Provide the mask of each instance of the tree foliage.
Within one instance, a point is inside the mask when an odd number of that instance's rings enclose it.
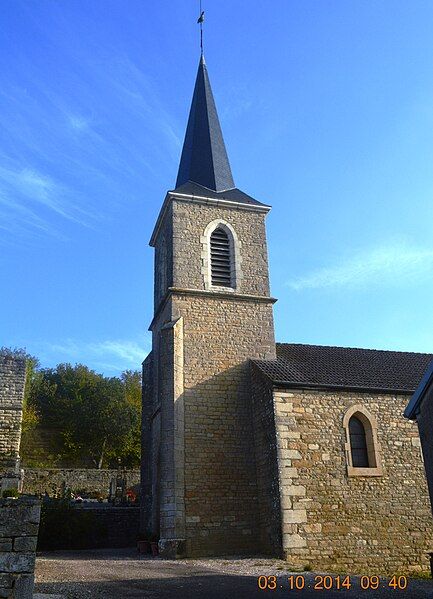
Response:
[[[39,360],[22,349],[1,347],[0,355],[9,355],[26,359],[26,382],[23,415],[23,432],[39,426],[45,429],[60,431],[60,444],[56,449],[59,462],[77,465],[88,465],[99,467],[116,465],[119,458],[124,466],[131,467],[137,466],[140,461],[141,380],[141,372],[129,370],[122,373],[120,377],[106,377],[90,369],[84,365],[59,364],[54,368],[40,368]]]
[[[121,378],[113,377],[109,378],[97,373],[82,365],[59,364],[56,368],[40,370],[42,377],[36,380],[31,391],[31,402],[40,416],[42,422],[45,427],[59,429],[63,440],[62,459],[74,463],[90,463],[99,468],[106,464],[116,462],[118,457],[126,466],[134,466],[139,463],[140,449],[140,417],[141,407],[137,393],[140,383],[140,372],[124,373]]]

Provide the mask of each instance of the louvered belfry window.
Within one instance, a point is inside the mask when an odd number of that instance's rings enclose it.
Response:
[[[369,462],[365,429],[363,423],[355,416],[351,416],[349,423],[349,430],[352,459],[352,466],[360,468],[369,468]]]
[[[232,259],[231,254],[230,240],[228,234],[222,227],[217,227],[212,233],[210,239],[211,269],[211,282],[213,286],[231,287],[231,263]]]

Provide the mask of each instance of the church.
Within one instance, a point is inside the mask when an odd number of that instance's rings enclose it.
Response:
[[[432,549],[432,520],[417,426],[401,414],[433,356],[425,354],[274,342],[273,299],[270,291],[265,220],[271,208],[235,186],[205,62],[201,55],[175,189],[167,192],[149,243],[155,250],[152,350],[143,363],[142,456],[142,532],[157,536],[161,553],[167,557],[264,554],[286,559],[290,568],[387,575],[416,572],[428,568],[427,551]]]

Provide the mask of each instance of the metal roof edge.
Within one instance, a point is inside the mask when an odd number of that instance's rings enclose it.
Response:
[[[430,387],[433,382],[433,360],[431,360],[418,386],[414,392],[403,414],[404,417],[415,421],[417,415],[419,412],[419,408],[424,398],[426,392]]]
[[[271,210],[271,206],[262,203],[254,204],[239,202],[227,199],[212,198],[205,196],[200,196],[192,194],[182,194],[178,192],[170,191],[169,190],[168,195],[180,201],[219,205],[226,207],[232,207],[234,206],[240,209],[249,210],[258,212],[267,213]]]

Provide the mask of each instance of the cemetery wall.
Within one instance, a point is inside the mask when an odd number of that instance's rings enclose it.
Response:
[[[35,557],[36,547],[41,508],[40,501],[33,498],[22,497],[18,499],[0,499],[0,597],[11,599],[33,599]]]
[[[73,491],[84,490],[91,492],[97,492],[103,495],[108,495],[111,480],[117,475],[118,471],[114,469],[69,469],[53,468],[49,469],[37,468],[25,468],[23,492],[29,494],[43,495],[46,491],[50,496],[61,494],[64,489],[69,489]],[[127,488],[140,484],[140,469],[126,470]]]
[[[131,506],[125,507],[115,507],[107,504],[91,506],[83,505],[69,505],[64,502],[53,501],[43,505],[40,531],[38,541],[38,550],[59,550],[131,547],[136,546],[139,533],[140,515],[140,508]]]

